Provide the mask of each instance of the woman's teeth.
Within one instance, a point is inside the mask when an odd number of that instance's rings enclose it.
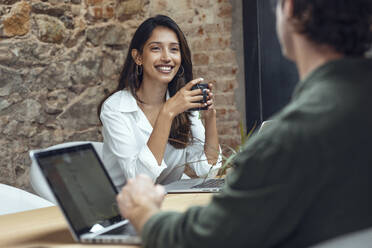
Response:
[[[169,73],[170,71],[171,73],[172,67],[168,66],[159,66],[157,67],[156,67],[158,71]]]

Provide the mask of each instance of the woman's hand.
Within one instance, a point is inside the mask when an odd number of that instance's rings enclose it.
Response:
[[[208,95],[207,100],[208,98],[207,103],[208,109],[200,112],[202,112],[202,116],[208,123],[208,121],[213,119],[214,120],[216,116],[216,111],[214,105],[213,85],[214,84],[209,83],[208,85],[209,89],[207,91]]]
[[[207,110],[203,110],[201,111],[203,119],[204,119],[205,133],[205,138],[204,151],[207,158],[209,164],[214,165],[218,161],[219,153],[219,145],[217,128],[216,123],[216,111],[214,105],[214,97],[212,92],[213,90],[213,86],[210,82],[208,85],[209,88],[207,92],[208,92],[207,105],[208,106]]]
[[[195,90],[190,90],[193,86],[203,81],[202,77],[191,81],[184,86],[184,87],[177,91],[177,93],[166,101],[162,109],[162,113],[169,114],[172,119],[179,114],[192,108],[199,108],[207,106],[208,103],[198,103],[203,100],[202,91],[201,89]]]

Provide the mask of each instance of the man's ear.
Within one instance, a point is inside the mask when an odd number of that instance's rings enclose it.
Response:
[[[294,4],[294,0],[282,0],[282,5],[284,16],[286,16],[288,18],[292,18],[294,13],[293,14]]]
[[[136,49],[132,49],[131,51],[131,55],[136,64],[141,65],[142,65],[142,58],[140,52]]]

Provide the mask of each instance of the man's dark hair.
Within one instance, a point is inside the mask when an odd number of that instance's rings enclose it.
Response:
[[[319,44],[326,44],[332,46],[336,51],[348,56],[362,56],[371,48],[372,40],[372,0],[294,0],[294,5],[293,14],[297,25],[298,31],[304,34],[310,39]]]

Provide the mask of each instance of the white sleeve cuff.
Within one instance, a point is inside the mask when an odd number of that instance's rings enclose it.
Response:
[[[211,170],[208,175],[208,178],[215,178],[217,175],[219,170],[222,166],[222,151],[220,146],[219,148],[219,155],[216,163]]]
[[[217,176],[218,172],[222,165],[222,151],[220,146],[219,149],[219,153],[217,161],[214,165],[209,164],[205,154],[203,153],[201,159],[203,161],[205,161],[205,163],[196,164],[193,168],[197,175],[197,176],[201,177],[205,177],[206,176],[209,178],[213,178]]]
[[[143,173],[149,175],[152,179],[155,182],[158,177],[161,173],[167,166],[164,161],[164,158],[162,161],[160,166],[159,167],[158,163],[153,154],[147,145],[145,145],[141,150],[139,153],[138,158],[141,163],[142,163],[143,167],[143,171],[142,172],[142,167],[139,171],[139,173]]]

